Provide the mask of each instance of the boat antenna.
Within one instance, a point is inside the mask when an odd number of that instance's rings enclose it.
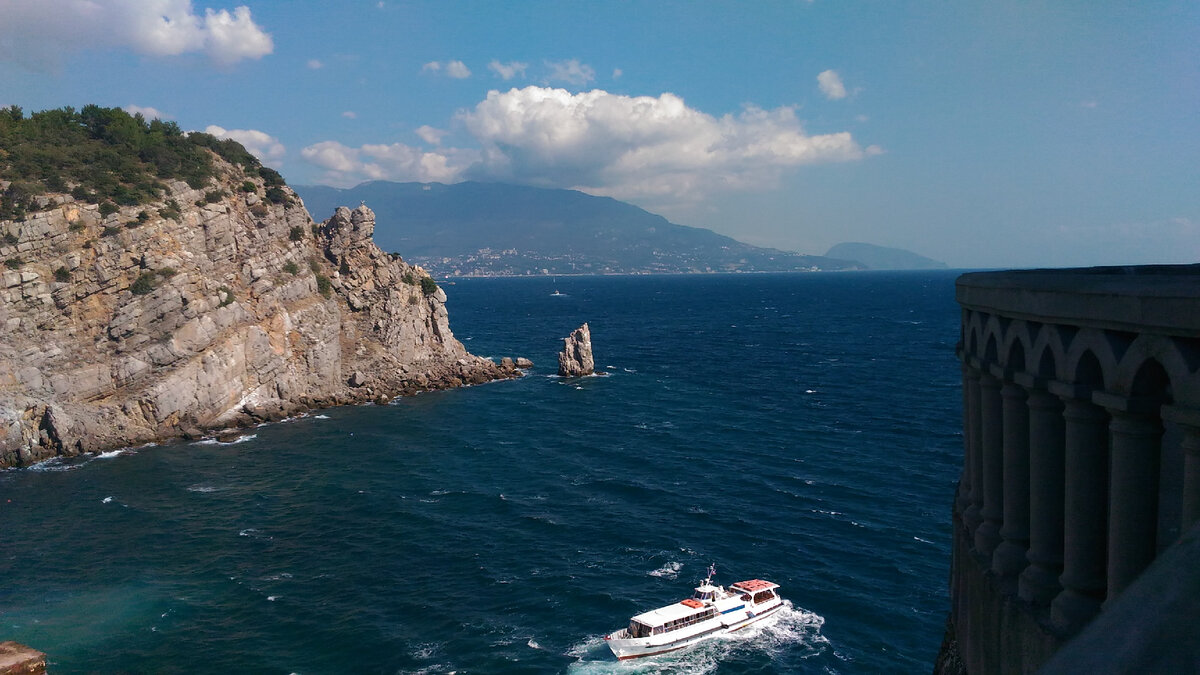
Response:
[[[716,573],[715,563],[709,565],[708,571],[708,575],[705,583],[710,583],[712,578]]]

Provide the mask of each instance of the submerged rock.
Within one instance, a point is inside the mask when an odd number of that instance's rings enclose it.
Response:
[[[594,362],[589,325],[585,323],[564,339],[564,347],[558,356],[559,365],[558,374],[564,377],[575,377],[594,374]]]

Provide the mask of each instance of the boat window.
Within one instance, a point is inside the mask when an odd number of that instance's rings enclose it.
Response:
[[[757,592],[754,596],[754,602],[759,603],[767,601],[771,599],[774,595],[773,591],[769,590]]]
[[[632,638],[637,638],[646,637],[652,634],[652,630],[651,627],[636,621],[631,621],[629,628],[629,633]]]

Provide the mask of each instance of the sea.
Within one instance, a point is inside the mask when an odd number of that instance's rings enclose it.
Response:
[[[0,472],[0,640],[16,640],[47,653],[52,673],[823,673],[930,672],[940,645],[949,608],[950,510],[962,455],[960,372],[954,351],[960,327],[951,271],[476,279],[444,281],[453,331],[475,355],[530,357],[536,364],[522,379],[404,397],[390,404],[335,408],[256,428],[239,438],[131,448]],[[618,663],[602,636],[627,625],[632,615],[686,598],[711,564],[721,585],[758,577],[779,583],[788,607],[773,621],[672,654]],[[555,375],[561,338],[589,322],[598,373],[570,380]]]

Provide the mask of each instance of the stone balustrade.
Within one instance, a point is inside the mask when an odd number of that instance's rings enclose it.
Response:
[[[969,672],[1032,671],[1120,596],[1146,568],[1200,518],[1200,265],[970,273],[957,279],[957,299],[963,310],[959,351],[963,374],[964,466],[956,495],[951,625],[962,661]]]

